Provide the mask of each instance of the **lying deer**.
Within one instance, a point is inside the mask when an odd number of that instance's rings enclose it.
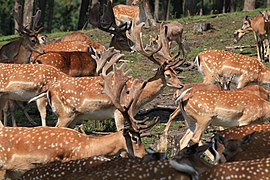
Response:
[[[216,134],[214,138],[215,141],[217,141],[217,147],[221,146],[220,149],[222,149],[222,154],[224,158],[223,162],[228,162],[241,161],[259,159],[267,157],[269,157],[269,146],[270,148],[269,135],[270,134],[269,123],[267,127],[267,125],[254,125],[252,126],[248,125],[246,126],[233,128],[232,130],[228,130],[223,133],[222,131]],[[245,140],[246,137],[251,135],[250,134],[246,135],[244,134],[251,133],[252,137],[251,139]],[[256,131],[255,129],[259,130],[261,131]],[[226,134],[225,138],[224,134]],[[250,128],[255,128],[253,129]],[[220,143],[221,145],[218,144]]]
[[[114,71],[107,75],[103,73],[104,83],[104,92],[108,95],[112,102],[124,116],[125,127],[120,131],[103,136],[88,136],[71,129],[65,128],[45,127],[23,128],[11,128],[3,127],[0,131],[0,138],[2,136],[2,153],[0,157],[3,163],[1,170],[14,171],[21,173],[34,167],[38,164],[43,164],[58,160],[63,162],[80,158],[104,155],[113,155],[123,148],[132,156],[139,157],[143,157],[146,153],[140,138],[140,133],[152,127],[159,121],[156,117],[147,125],[139,125],[147,120],[140,121],[133,119],[133,111],[134,103],[137,103],[137,100],[145,85],[145,84],[138,81],[133,83],[129,90],[126,89],[126,82],[130,79],[123,70],[124,66],[117,68],[114,65]]]
[[[199,70],[204,77],[204,83],[214,83],[214,77],[217,75],[234,76],[233,81],[237,84],[237,88],[243,87],[251,83],[270,83],[270,72],[269,68],[265,67],[261,62],[254,58],[247,56],[224,51],[220,50],[209,50],[199,53],[195,60]]]

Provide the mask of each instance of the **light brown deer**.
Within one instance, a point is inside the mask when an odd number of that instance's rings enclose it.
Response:
[[[58,81],[68,77],[69,76],[61,72],[55,68],[51,66],[46,65],[26,64],[5,64],[1,63],[0,66],[0,76],[2,77],[0,85],[0,96],[1,100],[0,109],[2,110],[4,105],[7,100],[13,100],[26,102],[41,92],[46,90],[48,88],[54,83]],[[42,109],[38,105],[39,111],[46,111],[46,109]],[[43,125],[45,125],[44,122],[45,122],[43,117],[41,117]],[[37,101],[38,104],[41,101]]]
[[[241,126],[250,124],[251,123],[263,121],[270,117],[270,103],[267,101],[253,94],[250,94],[241,90],[225,91],[202,91],[186,93],[191,89],[184,91],[178,99],[180,102],[180,106],[181,112],[187,124],[188,128],[185,134],[180,141],[180,147],[181,149],[187,146],[190,140],[194,142],[199,142],[200,139],[203,132],[209,124],[225,127]]]
[[[266,130],[270,130],[270,124],[250,124],[248,125],[237,127],[230,128],[220,131],[217,132],[219,135],[227,139],[232,139],[239,140],[245,136],[255,131],[258,132]]]
[[[267,29],[265,26],[264,16],[262,14],[258,14],[252,19],[250,19],[247,15],[243,21],[243,23],[241,29],[242,30],[246,32],[251,31],[253,31],[256,42],[258,58],[260,61],[264,61],[264,41],[266,40],[268,41],[268,36],[266,35],[270,34],[270,31],[267,31]],[[266,42],[267,46],[267,52],[269,52],[268,43],[269,42]],[[241,38],[242,37],[238,37],[234,39],[236,40],[240,40]],[[240,35],[240,34],[241,33],[237,34]]]
[[[71,33],[70,33],[62,37],[60,41],[62,42],[71,41],[75,41],[84,42],[90,46],[88,47],[91,47],[95,49],[96,51],[100,53],[105,50],[105,47],[99,43],[95,41],[91,40],[87,34],[83,32],[73,32]]]
[[[269,68],[265,67],[258,59],[247,56],[234,53],[221,50],[210,50],[199,53],[195,60],[199,70],[204,77],[204,83],[214,83],[214,77],[217,75],[234,76],[233,81],[237,84],[237,88],[240,88],[252,83],[270,83],[270,72]]]

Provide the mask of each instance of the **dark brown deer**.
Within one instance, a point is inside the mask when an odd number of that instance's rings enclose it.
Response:
[[[130,29],[130,25],[127,23],[117,26],[115,20],[115,16],[113,10],[112,5],[110,1],[109,0],[107,5],[103,5],[103,14],[101,15],[101,6],[99,2],[95,4],[91,5],[90,11],[89,14],[89,22],[95,27],[96,27],[101,30],[109,33],[113,35],[109,47],[114,47],[119,50],[130,51],[130,45],[132,45],[132,43],[126,36],[126,31]]]

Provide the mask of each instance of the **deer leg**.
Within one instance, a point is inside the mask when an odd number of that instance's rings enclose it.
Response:
[[[117,109],[114,113],[115,123],[117,130],[118,131],[119,131],[124,128],[124,119],[122,113],[118,110]]]
[[[169,129],[169,128],[173,120],[181,111],[179,106],[178,106],[175,111],[171,114],[168,121],[164,130],[164,135],[166,135],[167,137]]]
[[[200,117],[200,121],[196,123],[196,128],[195,128],[193,136],[191,140],[195,143],[198,143],[200,141],[202,134],[208,126],[210,123],[210,119],[212,118],[208,117]]]
[[[27,112],[25,108],[22,103],[23,102],[16,101],[17,105],[22,109],[24,114],[27,118],[29,122],[33,125],[37,125],[36,121],[35,123],[34,121]]]
[[[160,142],[158,146],[159,146],[158,149],[160,151],[166,150],[167,149],[168,139],[168,134],[169,128],[173,120],[181,111],[179,106],[178,106],[175,111],[171,114],[169,119],[164,130],[164,132],[160,139]]]
[[[189,129],[188,128],[184,136],[181,138],[180,143],[180,150],[181,150],[186,147],[187,147],[188,144],[194,133]]]
[[[259,60],[261,61],[260,51],[259,46],[258,37],[256,33],[254,31],[254,37],[256,42],[257,54]]]
[[[16,123],[15,114],[14,115],[15,109],[15,105],[13,100],[9,100],[8,102],[9,106],[7,107],[9,107],[12,119],[12,121],[13,127],[17,127]]]
[[[58,121],[57,122],[56,127],[66,127],[75,125],[76,123],[74,120],[76,115],[75,114],[74,112],[72,115],[65,117],[58,117]]]
[[[7,97],[7,95],[6,95],[2,93],[2,95],[0,92],[0,109],[1,113],[6,104],[8,100]],[[4,127],[3,123],[0,121],[0,127]]]
[[[36,101],[38,109],[40,113],[42,124],[42,126],[46,126],[46,113],[47,99],[43,97],[41,98]]]
[[[9,112],[8,109],[9,111],[9,101],[7,101],[4,106],[3,108],[3,112],[4,126],[7,126],[7,124]]]

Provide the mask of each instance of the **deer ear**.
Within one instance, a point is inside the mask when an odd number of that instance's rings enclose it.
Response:
[[[241,139],[241,144],[245,144],[250,142],[250,141],[253,137],[255,133],[256,135],[257,131],[256,131],[252,132],[252,133],[245,136]]]

